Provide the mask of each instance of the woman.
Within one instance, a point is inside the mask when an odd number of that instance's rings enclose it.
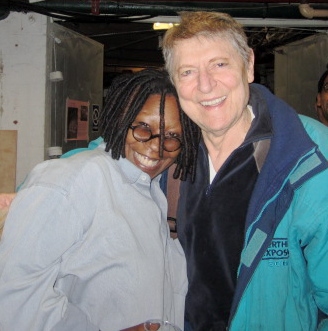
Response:
[[[177,163],[174,176],[183,179],[189,174],[193,175],[199,135],[198,129],[183,113],[178,102],[177,95],[165,71],[147,70],[137,73],[118,76],[110,87],[103,111],[102,124],[104,142],[94,150],[82,152],[69,158],[43,162],[31,172],[12,204],[7,217],[0,248],[0,327],[2,331],[21,330],[45,331],[49,330],[72,331],[90,330],[115,331],[141,324],[148,319],[166,319],[183,327],[184,297],[187,285],[184,256],[177,241],[170,240],[166,217],[167,203],[159,185],[159,174],[174,163]]]

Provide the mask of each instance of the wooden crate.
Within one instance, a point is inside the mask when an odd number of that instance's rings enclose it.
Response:
[[[15,192],[16,182],[16,173],[17,151],[17,130],[0,130],[0,193],[8,193]]]

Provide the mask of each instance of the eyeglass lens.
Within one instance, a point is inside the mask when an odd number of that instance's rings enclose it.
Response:
[[[130,126],[133,131],[133,135],[135,139],[141,142],[146,142],[157,137],[160,137],[160,135],[153,135],[150,129],[142,125],[137,125],[139,126]],[[165,151],[172,152],[178,150],[181,146],[181,142],[178,138],[170,137],[171,138],[165,137],[164,140],[163,147]]]

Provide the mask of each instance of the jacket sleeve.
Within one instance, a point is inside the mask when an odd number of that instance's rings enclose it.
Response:
[[[310,237],[308,242],[304,249],[304,256],[307,263],[307,269],[312,285],[312,292],[317,306],[324,314],[328,315],[328,284],[327,280],[328,270],[328,211],[326,207],[318,207],[316,212],[313,209],[313,216],[314,222],[307,222],[310,224],[312,223],[313,227],[308,229],[304,235],[305,239],[308,235]],[[325,328],[320,329],[328,331],[328,324],[326,320]]]
[[[7,217],[4,231],[0,246],[0,331],[7,331],[80,331],[84,330],[88,331],[99,330],[96,326],[92,325],[86,313],[69,303],[65,294],[58,291],[54,286],[61,267],[61,260],[63,256],[69,254],[71,248],[78,243],[82,236],[84,230],[78,210],[71,203],[66,193],[52,187],[39,185],[28,188],[23,188],[15,198]]]

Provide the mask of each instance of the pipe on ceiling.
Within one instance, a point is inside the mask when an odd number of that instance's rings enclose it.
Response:
[[[139,19],[145,19],[147,15],[151,17],[162,16],[178,16],[179,11],[188,11],[205,10],[226,12],[232,16],[238,18],[279,19],[297,19],[317,17],[327,17],[328,6],[326,0],[318,0],[310,3],[315,5],[317,9],[314,9],[308,5],[303,5],[298,2],[291,0],[287,3],[278,2],[278,0],[262,0],[263,2],[256,0],[251,1],[247,0],[236,0],[232,2],[227,0],[217,1],[212,0],[208,1],[191,1],[187,2],[173,1],[140,1],[130,0],[129,2],[121,1],[117,1],[101,0],[99,4],[99,15],[92,15],[92,5],[90,1],[72,0],[24,0],[30,2],[26,2],[15,0],[8,0],[4,2],[0,0],[0,11],[3,10],[22,11],[26,12],[32,11],[51,16],[61,19],[75,21],[87,20],[95,22],[101,20],[106,22],[115,21],[126,22],[134,16],[139,16]],[[318,2],[326,3],[322,5]]]
[[[135,16],[143,15],[160,16],[177,16],[180,11],[192,11],[203,10],[220,11],[225,12],[235,17],[242,17],[299,19],[303,18],[298,9],[298,4],[292,3],[248,2],[208,2],[204,1],[190,2],[183,2],[175,1],[171,2],[159,1],[144,1],[132,2],[102,0],[99,4],[99,9],[100,15],[92,15],[96,19],[105,16],[109,21],[112,15]],[[65,13],[73,16],[81,14],[87,15],[91,14],[91,1],[69,0],[45,0],[40,2],[30,3],[25,3],[25,10],[29,11],[43,10],[55,13],[63,13],[63,19],[65,19]],[[14,5],[11,9],[14,10],[23,2],[13,0],[8,3]]]
[[[299,6],[299,10],[301,14],[305,17],[309,19],[311,19],[315,17],[328,17],[328,10],[322,9],[314,9],[308,4],[300,4]]]

